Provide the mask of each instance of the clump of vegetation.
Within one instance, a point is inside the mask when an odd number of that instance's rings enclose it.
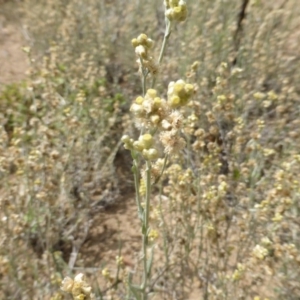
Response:
[[[296,48],[297,9],[296,0],[283,5],[265,4],[259,1],[226,2],[222,1],[140,1],[124,3],[120,1],[29,1],[18,3],[26,26],[29,47],[24,48],[31,65],[27,78],[23,83],[6,86],[0,93],[1,150],[0,157],[1,198],[0,223],[0,298],[9,299],[203,299],[300,299],[298,283],[300,255],[299,222],[299,120],[299,55]],[[117,232],[110,232],[107,224],[115,224],[118,216],[129,214],[134,234],[121,223]],[[113,236],[118,236],[116,245],[112,243]]]

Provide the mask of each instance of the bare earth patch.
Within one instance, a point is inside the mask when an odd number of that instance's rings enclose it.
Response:
[[[7,8],[10,3],[6,3],[2,4],[0,2],[1,7],[0,12],[0,87],[13,82],[17,82],[25,78],[25,73],[28,67],[28,63],[26,55],[22,50],[23,42],[21,31],[20,27],[14,19],[7,16],[5,8]],[[15,10],[11,9],[12,13]]]

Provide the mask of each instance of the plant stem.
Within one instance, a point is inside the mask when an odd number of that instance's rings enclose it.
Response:
[[[143,97],[145,96],[146,92],[146,80],[149,72],[148,71],[144,66],[143,64],[143,60],[144,59],[140,58],[141,67],[142,75],[142,83]]]
[[[144,213],[143,224],[143,228],[142,232],[143,234],[143,238],[142,242],[143,242],[142,248],[143,254],[143,282],[141,286],[142,294],[142,298],[143,300],[147,300],[147,296],[146,289],[149,275],[150,275],[148,271],[148,257],[147,252],[148,244],[149,222],[150,203],[151,189],[151,163],[148,159],[146,162],[146,196],[145,200],[146,200]],[[149,270],[151,269],[149,265]]]
[[[160,64],[164,55],[165,50],[166,48],[166,44],[170,36],[171,32],[171,24],[172,24],[166,17],[165,21],[166,19],[166,28],[163,42],[159,57],[158,62],[158,64]]]
[[[168,160],[168,155],[165,155],[163,166],[161,171],[159,175],[154,184],[154,185],[158,183],[162,176],[165,170],[166,165]]]
[[[162,45],[158,61],[158,65],[160,65],[162,61],[165,51],[167,42],[170,36],[171,32],[171,25],[172,23],[166,18],[165,17],[166,27],[166,28]],[[152,84],[151,83],[151,88],[155,88],[154,87],[156,81],[156,77],[153,77]]]
[[[141,201],[140,197],[139,186],[140,183],[139,182],[140,179],[139,174],[139,168],[138,170],[139,163],[137,158],[133,159],[133,168],[134,180],[136,195],[136,202],[138,210],[138,215],[141,220],[142,220],[143,213],[143,209],[141,205]]]

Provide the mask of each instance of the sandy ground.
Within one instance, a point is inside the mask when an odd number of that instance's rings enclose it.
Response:
[[[0,12],[0,87],[7,84],[20,81],[25,78],[25,73],[28,67],[28,63],[26,55],[22,50],[22,47],[25,46],[22,36],[22,29],[17,20],[17,16],[15,12],[14,7],[11,7],[12,4],[8,3],[1,4],[1,0],[0,3],[1,7]],[[12,13],[8,15],[8,9]]]

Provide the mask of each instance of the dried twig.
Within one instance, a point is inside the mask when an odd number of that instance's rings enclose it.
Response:
[[[249,0],[243,0],[242,3],[240,10],[238,14],[237,23],[237,27],[234,36],[233,40],[234,40],[235,51],[238,52],[241,40],[243,29],[243,21],[246,17],[246,10],[249,3]],[[232,63],[233,66],[236,65],[237,61],[237,53]]]

